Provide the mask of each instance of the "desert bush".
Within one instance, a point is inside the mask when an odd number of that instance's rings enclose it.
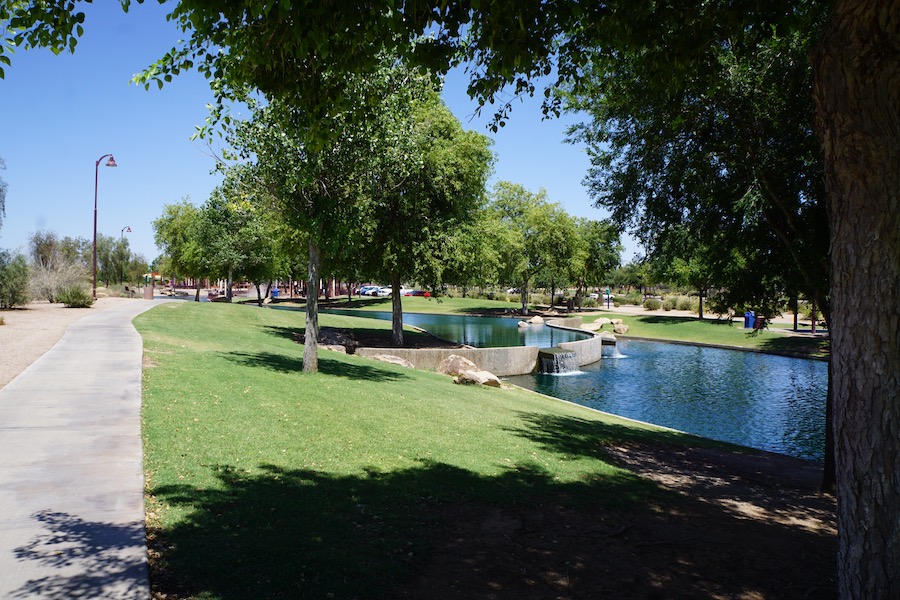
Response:
[[[677,300],[677,310],[695,311],[699,309],[699,299],[688,296],[680,296]]]
[[[45,299],[50,303],[60,302],[58,295],[62,289],[83,285],[87,278],[87,274],[84,268],[68,260],[52,258],[37,262],[31,267],[30,282],[31,291],[34,297]]]
[[[28,266],[26,258],[20,254],[13,254],[8,251],[0,250],[0,308],[10,308],[27,304],[30,300],[28,281]]]
[[[56,296],[58,302],[63,303],[66,307],[75,308],[84,308],[89,307],[93,304],[94,300],[90,291],[84,285],[72,285],[60,289]]]
[[[649,298],[644,301],[643,306],[646,310],[658,310],[661,308],[662,304],[660,301],[654,298]]]
[[[582,307],[589,308],[594,308],[598,306],[598,301],[597,299],[589,298],[585,298],[582,302]]]
[[[632,292],[622,296],[616,296],[615,300],[622,304],[642,305],[643,299],[643,295],[639,292]]]
[[[531,302],[535,304],[544,305],[550,305],[550,296],[544,292],[540,294],[533,294],[531,297]]]
[[[677,305],[677,298],[670,296],[662,302],[662,306],[663,310],[668,311],[676,309]]]

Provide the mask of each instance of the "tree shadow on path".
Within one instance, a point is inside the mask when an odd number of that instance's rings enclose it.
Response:
[[[25,545],[15,549],[15,557],[20,561],[33,561],[37,563],[34,567],[24,567],[26,571],[35,569],[53,574],[32,578],[12,594],[14,598],[30,598],[35,597],[55,599],[88,598],[129,599],[148,597],[148,578],[144,523],[122,524],[86,521],[74,515],[46,510],[32,516],[48,530]]]

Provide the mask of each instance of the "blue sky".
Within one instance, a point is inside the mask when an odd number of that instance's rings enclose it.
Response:
[[[0,85],[0,155],[7,165],[0,175],[8,184],[5,219],[0,230],[0,248],[26,250],[27,237],[37,229],[52,230],[62,236],[93,238],[94,164],[104,154],[113,153],[119,166],[114,169],[100,164],[98,194],[98,233],[119,236],[127,226],[131,248],[151,260],[158,254],[150,223],[161,214],[162,206],[188,197],[199,206],[220,180],[205,143],[189,140],[196,126],[203,122],[211,95],[206,81],[196,73],[182,73],[160,91],[129,84],[131,77],[164,54],[182,34],[164,18],[170,6],[150,2],[133,6],[126,15],[115,1],[85,5],[85,33],[74,53],[55,56],[47,50],[16,51]],[[472,119],[476,106],[465,94],[465,77],[460,73],[450,73],[444,93],[446,103],[466,127],[490,135],[498,158],[492,182],[508,179],[534,191],[545,187],[551,201],[561,203],[571,215],[600,220],[607,214],[593,207],[581,182],[590,165],[583,149],[563,143],[564,129],[573,119],[542,121],[539,99],[514,104],[511,121],[495,135],[486,130],[490,115]],[[638,247],[626,239],[625,262],[633,256]]]

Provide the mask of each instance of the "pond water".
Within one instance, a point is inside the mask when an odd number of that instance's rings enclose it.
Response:
[[[600,363],[582,367],[580,373],[561,376],[540,374],[509,377],[509,382],[549,395],[607,412],[676,429],[708,438],[818,461],[823,460],[825,408],[827,389],[827,362],[695,346],[626,340],[620,339],[618,346],[619,358],[604,357]]]
[[[675,429],[708,438],[818,461],[823,461],[825,405],[827,390],[827,362],[696,346],[629,340],[620,338],[618,346],[604,348],[617,352],[619,358],[605,356],[601,362],[582,367],[579,372],[561,375],[545,374],[524,375],[506,378],[512,383],[555,397],[614,414]],[[477,347],[532,345],[544,348],[585,337],[580,333],[543,326],[517,327],[517,319],[406,313],[403,321],[444,338]],[[390,320],[390,312],[329,311],[333,313]]]
[[[542,348],[553,347],[564,342],[574,341],[587,338],[589,334],[554,328],[544,325],[517,326],[519,319],[495,317],[473,317],[454,315],[443,315],[412,313],[403,313],[404,324],[419,327],[439,337],[459,343],[477,347],[535,346]],[[322,310],[323,313],[391,320],[391,313],[378,311],[334,310]]]

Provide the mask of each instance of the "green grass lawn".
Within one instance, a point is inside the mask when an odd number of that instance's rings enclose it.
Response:
[[[179,302],[161,305],[134,320],[145,342],[143,427],[150,535],[164,569],[153,581],[163,591],[198,598],[339,597],[389,597],[428,555],[427,531],[436,507],[452,504],[532,505],[550,502],[588,507],[625,506],[637,511],[668,499],[656,487],[609,463],[603,447],[631,438],[674,443],[685,437],[632,423],[521,390],[456,386],[450,378],[321,350],[318,374],[301,373],[303,347],[293,342],[290,334],[303,329],[303,314],[216,303]],[[369,320],[321,315],[322,326],[391,327]]]
[[[630,336],[737,347],[779,353],[788,353],[820,358],[828,355],[829,340],[821,338],[797,337],[788,336],[773,326],[771,330],[752,331],[743,328],[741,323],[726,321],[673,316],[653,315],[629,315],[612,313],[594,314],[585,318],[585,322],[592,322],[600,317],[620,318],[630,327],[626,337]]]

